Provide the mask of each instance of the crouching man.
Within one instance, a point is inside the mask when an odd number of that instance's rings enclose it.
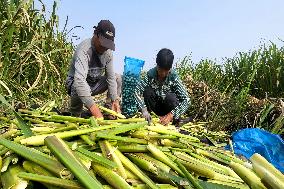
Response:
[[[157,55],[156,60],[157,65],[153,68],[148,71],[146,75],[141,81],[136,88],[135,93],[135,98],[144,118],[148,121],[149,125],[151,122],[151,117],[149,112],[153,111],[157,115],[159,116],[161,124],[166,125],[172,121],[173,121],[173,124],[177,123],[181,115],[186,112],[190,104],[190,99],[185,87],[176,72],[172,67],[174,56],[171,50],[164,48],[159,51]]]
[[[103,116],[92,97],[93,96],[103,93],[107,90],[107,100],[110,104],[110,108],[119,113],[120,113],[119,97],[121,92],[121,76],[114,73],[113,64],[113,53],[111,52],[115,50],[114,38],[115,36],[115,29],[112,23],[108,20],[101,20],[95,28],[93,37],[85,40],[79,44],[73,56],[67,78],[66,83],[67,90],[71,98],[70,111],[73,116],[80,116],[84,104],[88,108],[93,116],[97,118],[103,118]]]

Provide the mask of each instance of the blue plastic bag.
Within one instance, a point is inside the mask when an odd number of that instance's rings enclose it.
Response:
[[[134,58],[129,57],[125,57],[124,62],[124,70],[123,75],[133,74],[134,75],[139,76],[140,79],[140,74],[145,62],[146,61]]]
[[[137,85],[140,80],[140,75],[145,61],[143,60],[138,59],[129,57],[125,57],[124,62],[124,70],[122,80],[122,107],[121,109],[123,114],[127,117],[132,117],[137,111],[138,113],[138,107],[135,99],[134,92]]]
[[[278,135],[274,134],[272,134],[264,130],[257,128],[247,128],[249,129],[244,129],[234,133],[232,136],[233,143],[233,147],[236,154],[245,156],[248,160],[254,153],[257,153],[263,156],[279,170],[283,173],[284,173],[284,142],[282,138]],[[230,147],[226,145],[226,149],[230,149]]]

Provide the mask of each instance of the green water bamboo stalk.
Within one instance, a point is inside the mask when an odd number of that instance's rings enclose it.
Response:
[[[81,153],[88,157],[89,158],[94,162],[101,165],[105,166],[105,167],[113,169],[113,168],[117,168],[117,164],[115,162],[111,161],[108,159],[93,152],[91,152],[87,150],[82,147],[78,147],[76,150]]]
[[[127,118],[129,119],[124,119],[108,120],[102,120],[98,122],[104,124],[104,122],[111,124],[112,123],[125,123],[123,124],[132,123],[145,122],[145,119],[143,118]]]
[[[85,134],[90,133],[97,131],[108,129],[110,129],[115,127],[117,126],[100,126],[102,127],[91,128],[76,130],[67,131],[63,132],[54,133],[39,135],[33,136],[26,138],[20,140],[21,144],[30,145],[43,145],[44,143],[44,139],[48,136],[52,136],[54,135],[62,139],[76,136]]]
[[[68,131],[76,129],[76,128],[78,128],[73,125],[69,126],[68,126],[60,128],[55,128],[55,129],[51,131],[43,132],[40,134],[44,134],[59,133],[64,131]]]
[[[126,171],[121,161],[115,152],[116,149],[108,142],[110,141],[104,140],[103,141],[99,141],[99,143],[103,156],[113,161],[118,166],[116,170],[119,175],[123,178],[126,179],[127,177]]]
[[[21,166],[17,165],[11,165],[13,166],[9,166],[8,170],[1,175],[1,180],[3,187],[3,189],[25,189],[28,185],[28,181],[27,181],[23,179],[18,177],[18,174],[23,171],[23,168]]]
[[[30,161],[24,161],[23,163],[23,167],[25,170],[26,171],[30,173],[41,175],[54,177],[55,175],[45,169],[39,165]],[[43,183],[43,185],[49,189],[60,189],[59,187],[52,185]]]
[[[92,140],[90,138],[88,135],[80,135],[80,138],[87,144],[91,146],[95,146],[96,143]]]
[[[266,188],[261,181],[261,179],[251,170],[238,163],[232,162],[231,161],[230,166],[240,177],[241,178],[253,189],[266,189]]]
[[[121,119],[126,119],[126,117],[120,113],[118,113],[112,110],[99,105],[97,105],[100,110],[101,108],[101,110],[106,112],[117,117]]]
[[[202,161],[212,165],[219,168],[219,169],[223,169],[221,170],[225,171],[225,173],[233,177],[239,178],[239,176],[231,169],[230,168],[220,164],[216,162],[210,160],[204,157],[194,153],[190,152],[189,155],[191,155],[191,156],[196,158]]]
[[[137,129],[141,128],[147,124],[145,123],[141,122],[143,123],[136,123],[132,124],[134,123],[128,124],[123,124],[118,127],[107,133],[109,135],[115,135],[128,132],[129,131],[133,131]]]
[[[158,185],[160,189],[178,189],[178,188],[169,184],[156,184]],[[139,184],[135,186],[134,185],[134,189],[148,189],[148,186],[144,184]]]
[[[142,129],[135,131],[131,133],[131,136],[135,138],[140,138],[148,140],[155,139],[174,139],[178,138],[176,136],[168,135],[162,135],[158,133]]]
[[[231,174],[227,174],[227,169],[225,169],[222,167],[213,165],[210,161],[204,162],[200,160],[190,156],[185,153],[179,152],[173,152],[174,155],[179,158],[185,161],[195,164],[197,164],[207,169],[210,169],[216,172],[227,175],[231,176],[229,175]],[[239,178],[238,176],[237,178]]]
[[[152,154],[155,158],[164,163],[170,167],[177,172],[180,176],[184,176],[184,174],[173,161],[160,150],[155,146],[153,144],[149,143],[147,147],[147,148]]]
[[[55,136],[49,136],[44,139],[45,144],[60,161],[66,166],[85,187],[89,189],[103,189],[103,188],[100,182],[98,181],[88,173],[88,170],[82,164],[74,155],[71,149],[65,144],[63,140]]]
[[[16,164],[18,162],[18,158],[16,154],[9,154],[8,156],[4,158],[2,165],[1,172],[4,172],[8,169],[9,165],[14,164]]]
[[[146,126],[146,127],[148,130],[163,134],[173,135],[174,136],[184,138],[190,140],[190,141],[194,141],[199,142],[199,139],[195,137],[189,136],[191,135],[186,135],[170,130],[169,130],[166,128],[162,126]]]
[[[1,134],[0,138],[8,138],[18,136],[20,133],[18,129],[9,129],[9,130],[2,134]]]
[[[115,152],[116,154],[119,158],[125,167],[130,170],[146,184],[152,189],[159,189],[159,187],[145,174],[134,164],[119,151],[116,148]]]
[[[149,152],[148,148],[147,150],[147,145],[137,144],[131,144],[127,145],[123,144],[118,144],[118,149],[122,152],[138,153],[141,152]],[[170,152],[170,149],[167,147],[157,146],[157,148],[164,152]]]
[[[126,142],[132,143],[143,144],[147,144],[148,142],[144,139],[140,139],[127,137],[123,137],[119,136],[111,135],[104,133],[97,133],[96,136],[98,138],[108,139],[112,140],[116,140]]]
[[[158,160],[145,153],[135,153],[135,155],[146,160],[150,162],[156,167],[157,167],[158,170],[161,170],[168,173],[169,171],[170,173],[171,169],[169,166]]]
[[[61,176],[65,178],[72,178],[72,174],[67,170],[66,169],[62,164],[55,160],[51,158],[47,155],[39,151],[32,148],[29,148],[20,144],[4,139],[1,139],[0,137],[0,144],[1,144],[8,148],[17,154],[25,158],[26,159],[36,163],[40,165],[48,170],[58,176]]]
[[[130,159],[133,163],[139,167],[144,170],[149,171],[155,174],[158,174],[158,170],[156,166],[150,161],[146,160],[146,159],[141,157],[141,156],[134,154],[126,154],[126,157]]]
[[[123,178],[113,171],[100,165],[93,163],[92,162],[92,167],[96,173],[97,173],[103,178],[112,186],[117,189],[132,189],[132,188]]]
[[[240,183],[235,183],[222,181],[214,180],[209,179],[207,182],[210,183],[218,184],[223,186],[227,186],[239,189],[250,189],[250,188],[247,184],[243,183],[242,184]]]
[[[250,158],[250,159],[252,163],[253,167],[253,168],[260,177],[264,176],[263,175],[260,170],[259,172],[258,169],[260,168],[259,166],[263,167],[264,169],[270,172],[282,182],[284,182],[284,175],[270,163],[263,157],[260,154],[256,153]]]
[[[91,124],[90,119],[81,118],[69,116],[56,115],[52,115],[48,117],[48,119],[55,120],[57,120],[61,122],[64,121],[66,121],[78,123],[85,123],[90,124],[90,122]]]
[[[57,186],[61,188],[72,189],[84,189],[78,182],[71,180],[57,178],[55,177],[42,175],[30,173],[24,172],[20,172],[17,176],[26,180],[36,181],[42,183],[46,184],[51,185]]]
[[[196,189],[203,189],[203,187],[199,184],[198,180],[195,179],[187,170],[182,164],[183,163],[181,163],[177,160],[175,160],[175,162],[184,174],[185,176],[191,183]]]
[[[269,188],[276,189],[281,189],[284,185],[284,175],[279,171],[263,157],[259,154],[255,153],[250,159],[252,163],[253,167],[253,169],[259,177],[264,184]]]

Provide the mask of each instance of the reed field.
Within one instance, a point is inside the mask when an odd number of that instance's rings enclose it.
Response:
[[[59,31],[58,15],[56,15],[56,3],[55,1],[50,16],[47,16],[44,3],[39,10],[34,9],[34,0],[23,1],[15,0],[4,0],[0,2],[0,81],[1,85],[0,92],[5,95],[13,99],[30,100],[40,99],[40,100],[52,98],[62,98],[65,93],[63,84],[66,77],[68,65],[73,52],[73,44],[67,40],[67,30]]]
[[[281,100],[283,99],[284,70],[283,66],[284,56],[284,46],[278,46],[271,42],[261,42],[258,48],[245,52],[240,52],[231,58],[224,58],[222,62],[218,62],[205,59],[195,64],[191,61],[190,57],[186,57],[181,61],[177,63],[177,69],[180,75],[187,87],[192,99],[192,105],[187,113],[197,119],[211,120],[213,128],[228,129],[233,131],[241,128],[252,127],[261,127],[279,134],[284,133],[282,121],[283,113],[283,104]],[[284,44],[281,40],[282,45]]]

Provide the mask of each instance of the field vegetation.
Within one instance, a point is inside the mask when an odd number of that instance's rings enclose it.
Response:
[[[190,116],[199,121],[211,121],[210,129],[234,131],[241,128],[252,127],[260,127],[278,134],[284,133],[283,122],[283,106],[281,100],[284,94],[284,46],[265,41],[260,43],[259,47],[247,52],[239,52],[233,57],[223,59],[220,63],[215,60],[204,59],[196,63],[192,62],[191,57],[186,57],[177,63],[176,67],[191,96],[192,104],[188,111],[186,116]],[[67,98],[64,84],[70,60],[75,47],[65,26],[63,30],[59,30],[59,18],[56,12],[57,5],[55,1],[51,11],[48,15],[45,5],[39,1],[40,9],[36,9],[33,0],[26,1],[14,0],[1,0],[0,5],[0,93],[13,103],[20,102],[29,105],[36,103],[42,104],[50,100],[55,100],[59,107],[64,105]]]

